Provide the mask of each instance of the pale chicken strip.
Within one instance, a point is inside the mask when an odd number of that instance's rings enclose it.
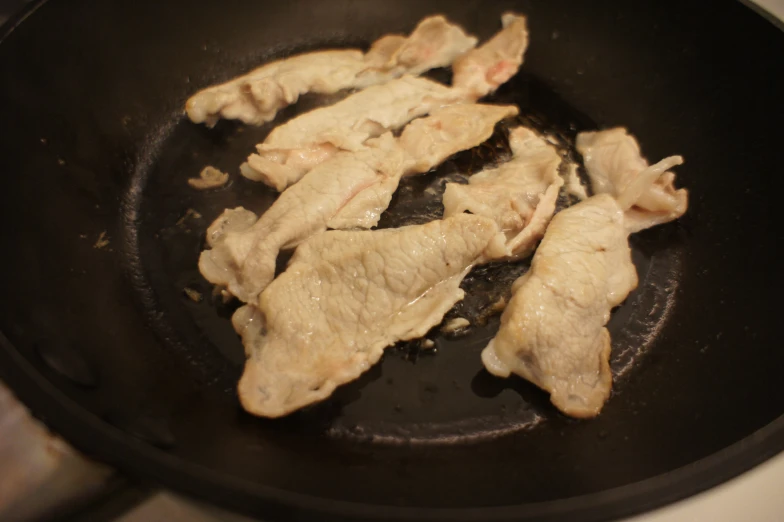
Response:
[[[634,137],[624,128],[614,128],[606,131],[584,132],[579,134],[576,142],[577,149],[583,156],[594,194],[607,193],[618,198],[621,193],[626,193],[626,202],[619,200],[624,209],[629,209],[626,221],[631,233],[676,219],[686,212],[688,201],[688,195],[685,189],[676,190],[674,186],[674,174],[666,171],[674,166],[682,164],[683,160],[682,156],[671,156],[652,166],[642,157],[639,145]],[[644,190],[631,190],[634,184],[639,185],[641,181],[645,186]],[[652,176],[655,182],[651,184],[645,183],[645,178]]]
[[[628,161],[617,161],[617,148],[610,147],[594,151],[595,155],[586,164],[590,178],[611,180],[605,185],[598,185],[601,193],[562,211],[553,218],[533,258],[530,270],[514,284],[512,298],[502,316],[499,332],[482,353],[482,359],[489,372],[501,377],[517,374],[549,392],[553,404],[567,415],[583,418],[597,416],[610,394],[612,379],[609,364],[610,336],[606,327],[612,308],[622,303],[638,283],[628,244],[628,233],[680,217],[681,213],[674,211],[662,213],[660,209],[648,210],[641,206],[660,192],[663,178],[672,185],[671,173],[665,172],[671,163],[644,167],[628,175]],[[623,190],[615,186],[615,181],[626,184]],[[685,198],[681,206],[685,212]]]
[[[504,233],[502,241],[493,248],[492,256],[496,259],[518,259],[528,256],[542,236],[553,214],[558,193],[563,181],[558,172],[561,159],[554,147],[526,127],[517,127],[510,132],[509,141],[513,156],[511,160],[497,167],[486,169],[470,177],[468,184],[447,183],[443,199],[445,217],[467,212],[494,219]]]
[[[208,281],[223,287],[243,301],[252,303],[274,277],[276,259],[280,250],[293,247],[311,236],[328,228],[357,228],[374,226],[389,203],[401,176],[428,171],[456,152],[476,146],[490,137],[497,122],[518,112],[514,106],[470,105],[446,107],[410,124],[397,140],[388,133],[370,142],[367,147],[357,152],[342,152],[309,172],[302,181],[284,191],[258,221],[247,227],[247,214],[229,214],[235,222],[241,222],[242,229],[227,227],[221,224],[226,218],[222,216],[211,228],[219,232],[210,233],[210,249],[202,252],[199,262],[200,271]]]
[[[460,27],[450,23],[441,14],[423,19],[408,38],[400,35],[388,35],[377,40],[366,54],[356,49],[321,51],[297,55],[266,64],[228,82],[199,91],[186,102],[186,111],[192,122],[213,125],[221,118],[242,120],[244,123],[258,125],[272,120],[280,109],[296,102],[301,95],[308,92],[330,94],[344,89],[365,87],[385,82],[406,74],[418,75],[430,69],[449,65],[458,57],[476,45],[477,39],[465,34]]]
[[[447,311],[465,295],[459,286],[464,276],[481,257],[488,243],[498,231],[494,221],[478,216],[461,215],[423,225],[374,231],[332,231],[321,234],[300,245],[286,270],[261,295],[258,308],[248,305],[239,309],[232,318],[235,328],[242,336],[248,358],[238,388],[243,407],[252,414],[267,417],[280,417],[309,404],[325,399],[340,385],[355,379],[379,360],[385,348],[399,341],[418,338],[440,322]]]
[[[333,105],[316,109],[301,115],[275,128],[241,167],[241,172],[246,178],[262,182],[280,191],[297,182],[310,170],[342,150],[353,151],[361,150],[368,139],[403,126],[410,121],[441,107],[463,101],[460,93],[431,80],[406,76],[399,79],[358,92]]]
[[[529,40],[526,17],[512,13],[505,13],[502,17],[502,30],[486,43],[475,49],[470,51],[455,61],[453,68],[454,72],[453,83],[454,88],[466,90],[475,99],[488,95],[516,74],[522,64]]]

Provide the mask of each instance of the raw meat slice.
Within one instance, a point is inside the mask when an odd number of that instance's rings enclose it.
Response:
[[[355,379],[379,360],[384,348],[398,341],[418,338],[440,322],[447,311],[465,295],[459,283],[481,256],[488,243],[499,231],[491,219],[464,214],[423,225],[373,231],[330,231],[313,237],[298,248],[287,269],[261,295],[258,308],[248,305],[239,309],[233,319],[234,327],[242,336],[248,358],[238,389],[245,410],[259,416],[278,417],[328,397],[337,386]]]
[[[494,376],[507,377],[514,372],[550,393],[553,404],[566,414],[577,417],[589,417],[597,415],[610,393],[612,378],[609,367],[610,335],[604,326],[609,319],[611,309],[621,303],[638,282],[628,245],[622,210],[610,195],[599,195],[562,211],[553,218],[534,256],[530,270],[515,282],[511,299],[502,315],[499,332],[482,353],[483,364]]]
[[[683,161],[678,155],[649,167],[640,156],[638,144],[623,130],[606,133],[585,133],[578,136],[578,147],[585,156],[587,169],[596,195],[562,211],[553,218],[533,258],[530,270],[514,283],[512,298],[502,316],[499,332],[481,354],[486,369],[501,378],[516,373],[548,392],[554,405],[567,415],[578,417],[593,417],[599,413],[610,393],[612,381],[609,365],[610,335],[605,327],[613,307],[622,303],[638,282],[628,243],[629,233],[680,217],[687,207],[687,192],[673,189],[674,175],[666,170]]]
[[[418,75],[432,69],[449,66],[460,56],[475,47],[477,39],[466,34],[459,26],[452,24],[442,15],[435,15],[422,20],[408,38],[396,37],[399,43],[394,43],[390,40],[395,36],[379,39],[366,56],[367,61],[372,64],[373,68],[360,74],[360,80],[366,80],[366,76],[381,75],[381,78],[372,78],[371,81],[375,83],[405,74]],[[360,87],[368,84],[360,82]]]
[[[688,195],[685,189],[675,190],[674,185],[675,174],[666,171],[674,166],[682,164],[683,160],[682,156],[671,156],[652,166],[643,158],[637,141],[623,128],[615,128],[610,130],[580,133],[577,138],[577,149],[583,156],[594,194],[607,193],[616,197],[624,210],[629,210],[626,214],[626,222],[631,233],[676,219],[686,212],[688,201]],[[625,193],[624,201],[619,198],[620,193]],[[638,187],[634,190],[630,190],[634,186]]]
[[[199,91],[186,102],[186,111],[192,122],[213,125],[221,118],[238,119],[248,124],[258,125],[272,120],[280,109],[296,102],[301,95],[309,92],[329,94],[345,89],[360,88],[382,83],[405,74],[420,74],[431,68],[447,66],[456,58],[475,46],[476,38],[466,35],[461,28],[448,22],[442,15],[424,18],[408,38],[398,35],[388,35],[378,39],[366,54],[356,49],[322,51],[297,55],[269,63],[228,82]]]
[[[523,58],[529,42],[526,20],[524,16],[511,13],[507,13],[502,16],[502,29],[490,40],[478,48],[468,52],[454,62],[453,68],[454,72],[453,87],[468,91],[473,99],[478,99],[494,91],[516,74],[523,62]]]
[[[492,254],[495,259],[517,259],[528,256],[542,236],[553,214],[558,193],[563,181],[557,172],[562,159],[553,147],[528,128],[518,127],[510,132],[509,140],[513,155],[511,160],[497,167],[484,170],[470,177],[468,185],[453,183],[447,184],[443,198],[445,218],[465,211],[494,219],[504,233],[503,241],[496,245]]]
[[[274,129],[264,141],[257,145],[257,153],[250,156],[240,170],[246,178],[262,182],[280,191],[300,180],[308,171],[336,154],[340,150],[357,151],[364,147],[366,140],[397,128],[440,107],[463,101],[459,92],[427,79],[406,76],[399,79],[358,92],[333,105],[316,109],[301,115]]]
[[[428,171],[456,152],[478,145],[490,137],[497,122],[506,117],[517,114],[516,107],[473,104],[446,107],[410,124],[397,140],[388,133],[368,143],[367,147],[357,152],[342,152],[308,173],[301,182],[284,191],[266,213],[251,226],[244,227],[248,214],[229,214],[245,228],[222,234],[211,233],[211,249],[202,252],[199,262],[200,273],[210,282],[225,287],[242,301],[252,303],[258,295],[273,279],[277,255],[281,249],[293,247],[309,237],[328,228],[364,228],[374,226],[389,203],[401,176]],[[210,229],[224,230],[225,226],[217,222]],[[225,212],[219,221],[227,219]]]
[[[357,150],[369,138],[400,127],[416,117],[429,113],[436,107],[459,103],[472,102],[493,91],[517,72],[522,62],[528,39],[525,18],[508,12],[502,19],[504,28],[481,48],[469,52],[455,64],[455,80],[451,89],[439,84],[422,79],[403,78],[359,92],[332,106],[315,110],[300,116],[275,129],[239,169],[246,178],[266,183],[279,191],[297,181],[309,170],[341,150]]]

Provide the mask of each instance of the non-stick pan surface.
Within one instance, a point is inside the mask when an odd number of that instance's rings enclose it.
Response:
[[[54,0],[32,7],[0,42],[0,297],[0,373],[38,415],[80,448],[131,474],[224,505],[271,518],[440,519],[596,519],[640,511],[705,488],[749,468],[784,447],[784,354],[779,333],[782,285],[774,248],[781,241],[780,208],[784,34],[740,3],[591,1],[303,1],[141,2]],[[493,98],[521,105],[523,122],[549,131],[567,146],[579,130],[622,124],[633,130],[651,160],[677,152],[687,158],[677,177],[691,192],[689,213],[679,222],[637,235],[632,243],[642,285],[612,317],[614,393],[599,418],[575,422],[556,413],[543,393],[520,379],[497,380],[482,370],[478,354],[499,323],[481,311],[528,267],[524,263],[476,271],[464,285],[470,296],[452,315],[469,315],[476,325],[464,337],[432,333],[437,353],[426,353],[414,344],[390,348],[382,363],[323,403],[276,421],[253,418],[241,411],[233,389],[242,365],[242,349],[227,320],[232,308],[216,302],[195,268],[206,227],[222,209],[240,204],[261,211],[274,200],[272,191],[236,176],[236,166],[271,127],[250,128],[224,121],[211,130],[189,123],[181,112],[189,93],[275,57],[324,46],[365,45],[383,33],[408,31],[425,15],[441,12],[484,39],[498,29],[500,13],[512,9],[528,14],[532,39],[523,70]],[[422,221],[439,212],[436,194],[446,178],[466,174],[505,154],[503,125],[490,144],[452,159],[436,172],[405,182],[382,226]],[[234,173],[230,187],[207,193],[190,190],[185,181],[208,163]],[[330,100],[308,95],[275,123]],[[201,303],[188,299],[185,287],[203,293]]]

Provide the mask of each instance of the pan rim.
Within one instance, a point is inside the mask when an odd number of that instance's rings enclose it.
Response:
[[[23,8],[12,15],[2,24],[0,24],[0,43],[3,43],[10,34],[23,22],[39,8],[49,0],[38,0],[29,3]]]
[[[586,521],[613,519],[645,512],[698,494],[736,477],[784,451],[784,414],[746,437],[702,459],[651,478],[596,493],[552,501],[530,504],[460,509],[386,506],[339,501],[251,483],[181,459],[125,434],[71,400],[43,375],[0,331],[0,377],[33,414],[45,417],[45,424],[82,451],[95,458],[101,459],[133,476],[162,483],[191,498],[198,498],[251,515],[264,511],[264,516],[285,520],[305,513],[322,515],[331,519],[432,521],[447,520],[458,522],[528,520],[567,521],[577,516]],[[0,27],[0,45],[4,42],[20,24],[49,0],[40,0],[29,3]],[[739,0],[742,4],[766,19],[780,30],[784,30],[784,23],[766,9],[750,0]]]
[[[530,520],[567,521],[577,516],[586,521],[611,519],[642,513],[700,493],[729,480],[753,468],[784,450],[784,414],[748,436],[704,458],[655,477],[596,493],[552,501],[519,505],[467,508],[427,508],[362,504],[319,497],[247,482],[186,461],[129,436],[83,408],[62,393],[0,332],[0,376],[34,415],[45,413],[46,424],[79,449],[136,477],[162,483],[188,497],[209,500],[218,505],[244,513],[286,520],[304,512],[345,520],[396,520],[419,521],[448,520],[456,522]]]

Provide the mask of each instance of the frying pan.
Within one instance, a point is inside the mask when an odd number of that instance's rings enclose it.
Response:
[[[36,414],[78,447],[134,477],[267,519],[366,520],[595,520],[638,512],[705,489],[751,467],[784,448],[784,357],[780,336],[781,276],[774,252],[783,232],[774,212],[780,202],[784,38],[778,29],[740,3],[592,1],[321,1],[123,2],[108,0],[53,0],[36,4],[6,29],[0,45],[0,238],[0,374]],[[271,127],[250,128],[224,121],[211,130],[188,122],[181,111],[187,97],[201,87],[229,78],[267,60],[314,48],[367,44],[385,32],[408,32],[425,15],[441,12],[483,39],[495,32],[506,9],[528,14],[532,40],[523,70],[491,100],[520,104],[524,122],[547,130],[568,145],[579,130],[624,124],[637,135],[651,160],[678,152],[687,158],[677,177],[691,192],[689,212],[681,221],[636,235],[631,241],[642,284],[612,317],[614,393],[597,419],[577,422],[555,412],[542,392],[519,379],[497,380],[480,368],[479,353],[499,323],[480,311],[526,268],[526,262],[474,271],[465,284],[469,296],[452,315],[469,315],[475,323],[465,336],[432,333],[436,354],[411,344],[390,348],[380,364],[324,402],[280,420],[257,419],[241,411],[234,390],[243,360],[241,346],[227,319],[232,307],[215,301],[195,268],[207,224],[223,209],[241,204],[260,212],[274,200],[272,191],[234,175],[230,187],[214,192],[194,192],[185,182],[208,163],[231,172]],[[489,144],[450,160],[435,172],[405,182],[381,226],[425,220],[436,204],[423,196],[446,177],[469,173],[504,152],[503,127]],[[279,116],[278,122],[330,100],[308,95]],[[183,294],[186,286],[205,296],[196,303]]]

